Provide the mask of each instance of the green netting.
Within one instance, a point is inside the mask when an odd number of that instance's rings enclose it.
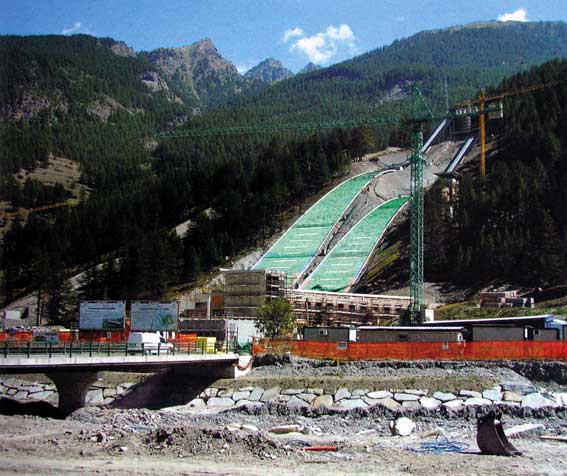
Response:
[[[333,227],[343,214],[351,202],[358,194],[379,172],[375,171],[357,176],[342,183],[336,187],[315,204],[303,215],[288,230],[268,251],[255,265],[252,269],[266,269],[284,272],[290,275],[300,274],[307,268],[317,253],[321,245]]]
[[[361,268],[390,221],[404,204],[408,201],[409,197],[401,197],[385,203],[374,209],[358,222],[329,253],[311,275],[304,288],[310,290],[341,292],[349,287],[360,272]]]

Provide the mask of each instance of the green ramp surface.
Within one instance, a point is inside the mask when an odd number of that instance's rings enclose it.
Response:
[[[350,287],[361,271],[364,264],[391,221],[409,199],[409,197],[401,197],[386,202],[375,208],[361,219],[337,244],[317,267],[305,283],[303,289],[336,292],[343,292]]]
[[[287,273],[290,276],[295,276],[304,272],[315,257],[319,249],[337,222],[360,192],[376,176],[382,171],[375,171],[359,175],[343,182],[329,192],[305,212],[281,237],[252,268],[255,269],[263,269]]]

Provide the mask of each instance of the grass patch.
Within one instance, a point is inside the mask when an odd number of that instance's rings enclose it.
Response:
[[[442,320],[475,319],[505,317],[516,317],[548,314],[559,315],[567,315],[567,307],[564,303],[564,298],[555,300],[557,304],[552,301],[544,302],[537,304],[535,308],[480,308],[477,301],[467,301],[460,303],[446,305],[435,309],[435,320]]]

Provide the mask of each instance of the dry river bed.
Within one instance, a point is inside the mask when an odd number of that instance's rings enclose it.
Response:
[[[520,457],[502,457],[481,455],[476,444],[476,408],[469,407],[456,411],[405,410],[403,415],[412,419],[417,427],[409,437],[392,436],[388,423],[402,415],[401,411],[393,411],[381,406],[347,410],[316,408],[292,408],[280,403],[269,403],[261,407],[246,406],[225,410],[210,408],[193,408],[183,405],[156,410],[111,408],[94,406],[81,409],[65,419],[57,420],[36,416],[0,415],[0,475],[103,475],[130,476],[163,474],[172,475],[276,475],[280,476],[369,475],[550,475],[567,475],[564,459],[567,443],[541,439],[540,435],[567,435],[567,408],[503,408],[505,429],[528,422],[544,426],[511,441],[524,455]],[[301,382],[312,384],[312,380],[337,384],[349,379],[378,388],[409,382],[432,392],[437,387],[449,390],[451,385],[490,385],[504,381],[519,383],[544,383],[546,387],[565,392],[567,366],[562,363],[493,364],[400,362],[378,363],[365,362],[341,364],[311,360],[268,357],[257,361],[258,366],[245,380],[268,385],[285,382],[292,388]],[[462,453],[433,454],[420,452],[423,443],[434,443],[440,433],[450,440],[463,444]],[[282,425],[296,425],[293,432],[277,434],[271,430]],[[307,451],[307,446],[336,446],[336,451]]]
[[[476,443],[476,421],[472,412],[456,414],[452,419],[424,412],[406,414],[418,425],[410,437],[392,436],[387,423],[396,416],[383,410],[333,412],[305,416],[301,411],[293,412],[281,405],[272,405],[259,412],[246,408],[221,412],[193,412],[186,409],[173,408],[157,411],[143,410],[122,410],[93,407],[80,410],[63,421],[29,416],[0,416],[0,474],[39,475],[82,474],[139,475],[267,475],[392,475],[396,474],[439,475],[471,474],[480,475],[567,475],[563,456],[567,443],[541,440],[537,432],[513,441],[516,447],[524,452],[524,456],[512,458],[480,455]],[[509,415],[504,417],[505,427],[530,422],[543,424],[545,434],[563,434],[567,429],[566,413],[551,410],[546,413],[535,413],[529,418],[520,418]],[[417,452],[422,442],[435,442],[436,436],[426,436],[441,431],[448,438],[468,445],[464,453],[425,454]],[[337,451],[310,452],[304,449],[305,445],[336,445]],[[298,432],[275,434],[269,431],[278,425],[297,425]]]

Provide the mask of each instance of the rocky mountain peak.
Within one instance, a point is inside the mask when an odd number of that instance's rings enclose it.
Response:
[[[317,65],[312,62],[309,62],[304,68],[300,70],[298,74],[309,73],[321,69],[321,67]]]
[[[110,48],[113,53],[119,56],[131,57],[135,57],[136,55],[135,51],[129,46],[125,43],[121,41],[117,41],[112,44]]]
[[[288,69],[283,66],[281,62],[273,58],[268,58],[251,69],[245,74],[245,78],[252,80],[258,80],[269,84],[289,78],[293,76],[293,73]]]

